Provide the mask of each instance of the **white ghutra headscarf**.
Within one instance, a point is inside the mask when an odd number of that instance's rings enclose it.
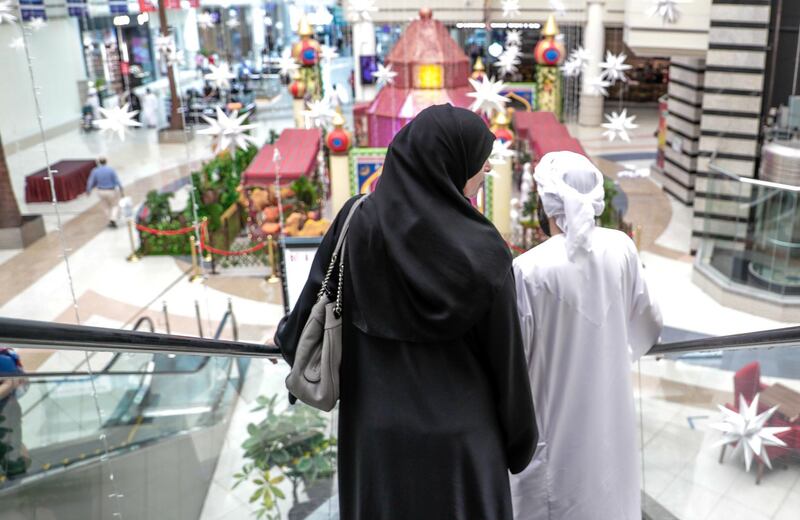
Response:
[[[579,249],[590,251],[589,237],[595,226],[595,218],[603,212],[604,202],[603,176],[590,160],[582,155],[567,151],[546,153],[535,168],[534,178],[546,215],[551,218],[555,218],[558,227],[566,234],[567,256],[571,259]]]

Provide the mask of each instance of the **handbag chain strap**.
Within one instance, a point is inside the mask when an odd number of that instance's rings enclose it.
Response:
[[[336,303],[334,311],[337,318],[341,315],[342,305],[342,293],[344,273],[344,246],[347,233],[348,233],[350,221],[357,209],[363,201],[367,199],[369,195],[366,195],[359,198],[352,206],[344,223],[331,258],[327,271],[317,296],[318,301],[325,295],[331,296],[328,286],[338,259],[339,268],[339,272]]]

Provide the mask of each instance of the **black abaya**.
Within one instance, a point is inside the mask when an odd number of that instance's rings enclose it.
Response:
[[[388,244],[396,250],[403,243],[384,239],[391,230],[369,229],[363,219],[371,214],[361,210],[373,205],[372,215],[379,210],[377,192],[356,211],[348,238],[344,288],[343,351],[339,413],[339,472],[340,516],[344,520],[512,520],[508,472],[521,472],[531,460],[537,441],[534,412],[517,314],[513,273],[503,251],[491,251],[495,239],[486,231],[488,255],[477,253],[472,267],[501,269],[481,279],[476,272],[461,272],[472,278],[480,297],[470,301],[453,300],[453,295],[469,296],[462,286],[442,298],[455,301],[428,321],[421,315],[405,323],[406,331],[398,329],[397,316],[386,315],[386,327],[381,322],[381,314],[392,310],[381,306],[381,297],[371,301],[365,294],[371,283],[383,296],[401,283],[397,278],[369,279],[370,269],[355,277],[351,270],[351,254],[370,254],[370,246],[382,249],[373,256],[380,259]],[[292,364],[299,335],[314,303],[344,219],[355,199],[351,199],[343,208],[322,243],[313,264],[308,281],[291,314],[281,324],[275,339],[288,362]],[[485,149],[466,162],[465,171],[487,158]],[[465,329],[463,318],[448,315],[449,311],[475,314]],[[355,229],[370,239],[351,249]],[[480,227],[484,221],[468,213],[471,208],[457,208]],[[381,326],[380,334],[372,334],[364,324]],[[456,235],[447,246],[461,247]],[[460,191],[464,184],[458,179],[453,186]],[[432,254],[430,262],[447,260]],[[403,266],[381,266],[397,272]],[[405,293],[404,305],[414,293]]]

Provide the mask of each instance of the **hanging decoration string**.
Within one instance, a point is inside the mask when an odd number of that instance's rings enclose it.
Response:
[[[17,8],[19,19],[19,25],[25,53],[27,68],[31,83],[39,135],[42,145],[42,151],[47,170],[47,176],[52,197],[52,205],[56,219],[56,226],[67,276],[75,319],[77,324],[81,323],[77,298],[69,258],[69,253],[58,203],[54,177],[57,171],[52,169],[44,127],[40,99],[40,89],[37,85],[33,68],[33,58],[30,51],[30,39],[23,22],[23,13],[21,4],[17,1]],[[91,393],[98,422],[101,428],[104,423],[102,413],[97,396],[97,389],[88,351],[84,351],[85,362],[91,385]],[[99,439],[102,445],[103,453],[101,457],[101,464],[108,462],[109,456],[109,445],[105,433],[101,433]],[[108,498],[121,498],[124,496],[118,492],[113,470],[109,463],[108,468],[112,491]],[[118,509],[117,502],[112,502],[113,517],[122,518],[122,514]]]

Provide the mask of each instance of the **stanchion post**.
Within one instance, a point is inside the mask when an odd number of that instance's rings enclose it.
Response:
[[[133,229],[134,225],[132,219],[128,219],[127,224],[128,222],[128,231],[131,250],[131,254],[127,258],[127,262],[137,262],[140,258],[136,252]]]
[[[194,236],[192,234],[189,239],[190,239],[191,258],[192,264],[192,273],[189,279],[191,283],[192,282],[197,282],[203,278],[200,272],[198,261],[197,244]]]
[[[164,300],[163,302],[162,300],[162,305],[163,315],[164,313],[165,326],[167,334],[171,334],[169,318],[168,310],[166,300]]]
[[[202,320],[200,310],[199,302],[195,299],[194,304],[195,310],[198,329],[199,336],[200,338],[204,338],[204,336],[202,326]]]
[[[268,235],[268,253],[271,271],[271,273],[267,280],[268,283],[276,283],[280,280],[277,275],[276,259],[275,257],[274,240],[272,235]]]
[[[232,327],[233,333],[233,337],[234,341],[238,341],[238,324],[235,317],[233,310],[232,303],[232,299],[228,297],[228,312]]]
[[[202,223],[200,233],[205,233],[208,229],[208,217],[202,217]],[[207,251],[204,260],[207,262],[211,262],[213,258],[211,253]],[[206,235],[206,239],[210,240],[210,236]],[[201,256],[202,255],[203,251],[200,251]]]

